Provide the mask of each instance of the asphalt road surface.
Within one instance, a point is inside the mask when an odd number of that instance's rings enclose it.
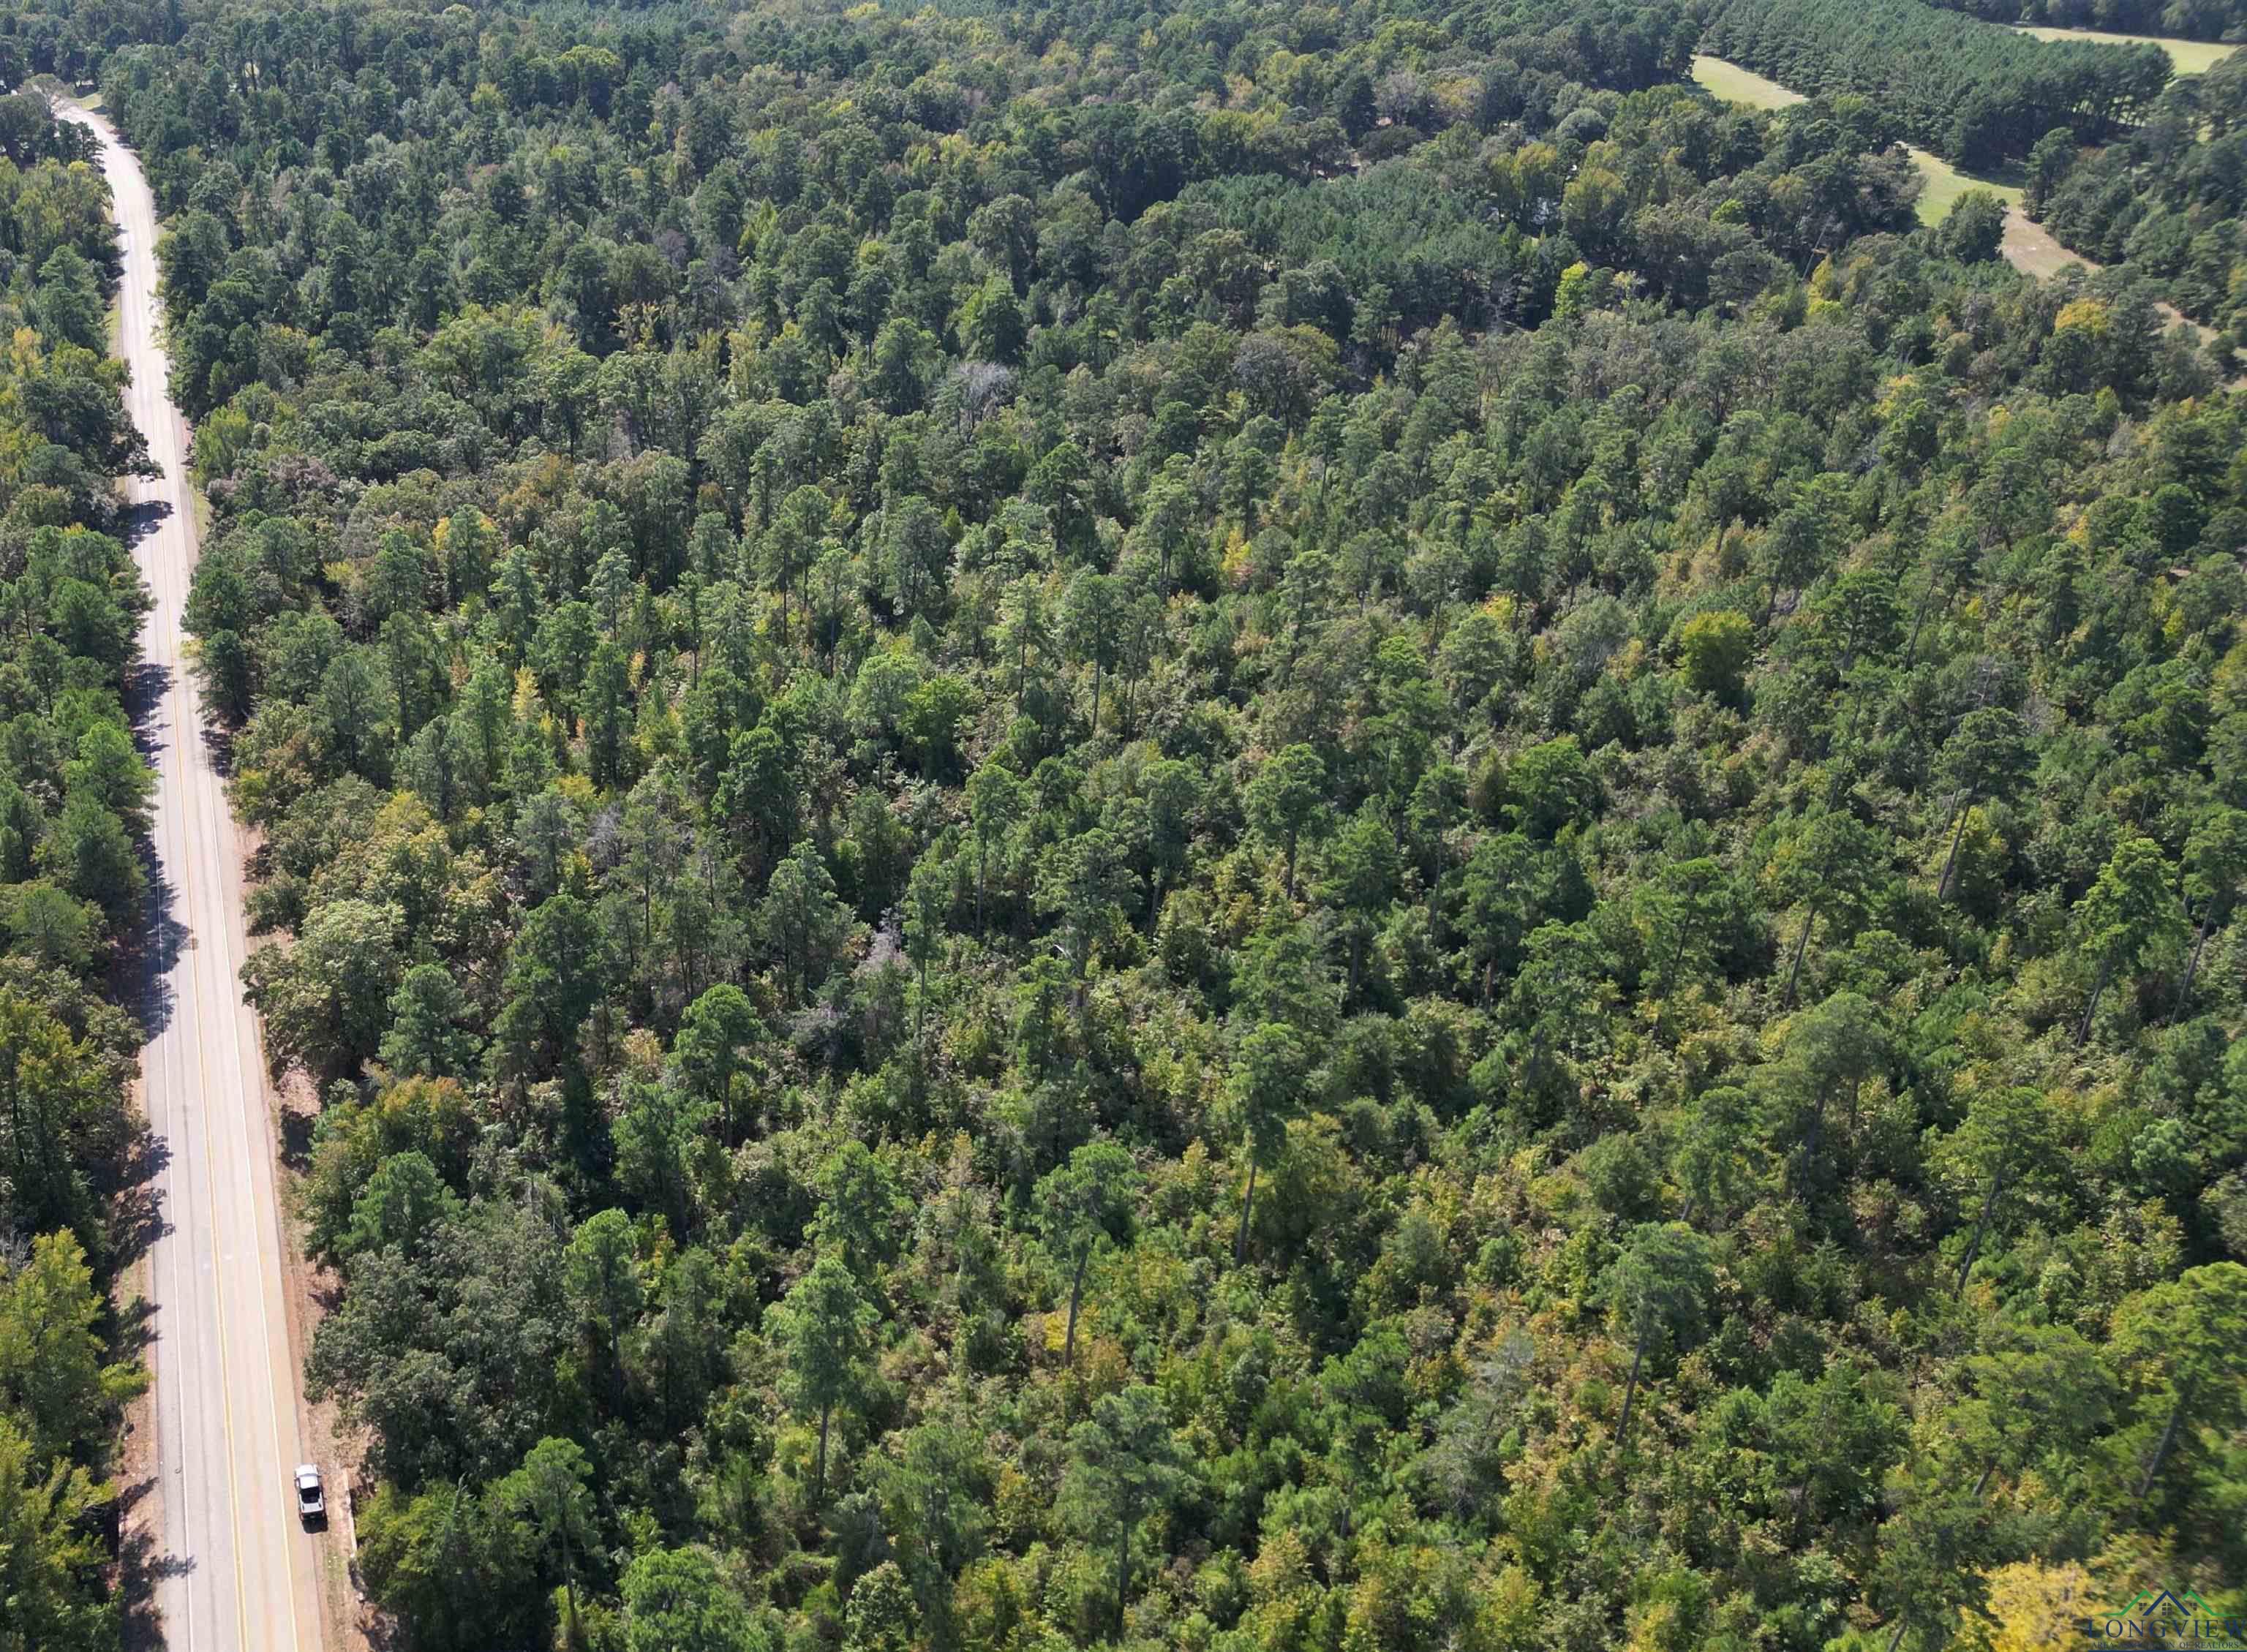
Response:
[[[65,106],[60,113],[94,128],[125,241],[120,350],[133,373],[126,403],[162,474],[132,483],[139,561],[156,602],[144,633],[146,752],[158,775],[153,828],[158,929],[146,1014],[153,1037],[142,1054],[145,1103],[157,1143],[160,1234],[150,1250],[150,1289],[154,1302],[154,1411],[161,1526],[154,1563],[157,1611],[171,1652],[318,1652],[323,1642],[317,1548],[295,1512],[292,1471],[304,1458],[289,1332],[273,1150],[274,1130],[255,1016],[242,1000],[239,973],[245,953],[241,843],[201,717],[200,695],[183,659],[182,615],[198,545],[186,470],[188,428],[167,394],[167,361],[159,339],[155,206],[139,163],[99,117]]]

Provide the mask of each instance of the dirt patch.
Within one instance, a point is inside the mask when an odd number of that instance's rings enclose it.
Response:
[[[2040,225],[2027,218],[2016,206],[2009,208],[2000,250],[2008,262],[2024,273],[2046,280],[2073,263],[2095,274],[2104,266],[2061,245]],[[2194,322],[2167,302],[2156,302],[2155,307],[2168,325],[2189,325],[2203,346],[2219,337],[2216,331]]]
[[[2051,277],[2073,263],[2095,273],[2101,266],[2062,246],[2040,225],[2025,216],[2017,205],[2008,208],[2001,245],[2002,255],[2018,270],[2041,279]]]

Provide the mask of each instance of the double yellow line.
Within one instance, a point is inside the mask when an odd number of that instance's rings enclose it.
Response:
[[[215,1177],[214,1141],[208,1131],[203,1138],[206,1198],[222,1390],[221,1422],[227,1457],[226,1467],[238,1628],[244,1652],[249,1652],[251,1630],[242,1560],[243,1539],[236,1469],[239,1461],[233,1423],[230,1348],[227,1331],[225,1270],[217,1232],[216,1213],[221,1208]],[[189,777],[185,743],[198,733],[185,685],[185,665],[175,648],[167,664],[172,673],[167,693],[171,713],[170,750],[174,782],[167,805],[179,854],[184,952],[194,950],[191,922],[195,908],[195,849],[186,828],[184,803]],[[184,454],[173,454],[174,463],[166,466],[155,502],[169,504],[186,543],[188,567],[195,563],[195,526],[186,499],[164,500],[163,489],[184,494],[176,463]],[[204,1015],[199,1012],[192,1015],[197,1073],[205,1102],[201,1116],[206,1122],[214,1116],[208,1102],[216,1093],[211,1079]],[[284,1551],[283,1581],[289,1602],[290,1649],[301,1647],[293,1567]],[[164,387],[143,386],[147,400],[156,405],[142,410],[150,421],[176,415]],[[135,244],[127,254],[127,270],[154,256],[152,246]],[[189,959],[175,982],[175,990],[200,974],[200,959]],[[106,152],[117,150],[116,140],[99,122],[91,122]],[[278,1444],[277,1415],[268,1415],[275,1460],[286,1465]],[[191,1649],[195,1636],[191,1607],[187,1633]],[[152,336],[147,341],[151,352],[161,359],[161,350]],[[133,297],[129,276],[124,301],[129,304]],[[270,1349],[267,1353],[269,1385],[270,1381]],[[264,1319],[264,1301],[260,1297],[261,1321]],[[177,1013],[186,1013],[184,1003],[174,1006]],[[220,989],[222,995],[229,985],[222,980]],[[222,975],[226,954],[222,947]]]

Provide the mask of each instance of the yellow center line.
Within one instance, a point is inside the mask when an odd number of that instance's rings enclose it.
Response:
[[[227,1456],[227,1477],[240,1644],[246,1649],[251,1643],[244,1572],[237,1456],[233,1420],[230,1342],[227,1335],[223,1261],[217,1229],[218,1200],[212,1134],[206,1129],[203,1141],[222,1396],[221,1420]],[[186,823],[187,779],[192,759],[185,746],[199,731],[191,710],[185,662],[175,646],[165,663],[173,673],[167,691],[172,715],[170,757],[177,782],[166,803],[177,841],[186,951],[201,951],[193,944],[196,854]],[[150,490],[147,501],[170,507],[185,539],[187,569],[196,561],[196,529],[187,502],[183,473],[185,424],[161,385],[137,385],[144,435],[154,438],[160,423],[168,440],[160,487]],[[263,1283],[263,1239],[256,1205],[256,1160],[244,1160],[250,1184],[252,1251],[268,1401],[269,1442],[277,1463],[288,1467],[279,1435],[280,1395],[273,1381],[271,1322]],[[126,299],[146,337],[145,348],[158,367],[168,366],[155,331],[151,292],[144,279],[135,295],[133,276],[145,273],[153,251],[152,236],[143,235],[127,255]],[[215,1121],[209,1103],[215,1093],[203,1014],[193,1015],[197,1074],[202,1088],[201,1121],[208,1126]],[[302,1649],[293,1553],[283,1548],[282,1580],[288,1600],[290,1647]],[[101,121],[83,116],[103,145],[105,170],[129,176],[131,165]],[[222,1002],[233,978],[233,932],[222,925],[215,939]],[[245,1145],[251,1154],[271,1149],[256,1139],[256,1117],[270,1109],[244,1107],[240,1111]],[[195,983],[200,995],[203,958],[188,959],[178,980]],[[232,1041],[236,1082],[245,1088],[251,1077],[241,1070],[239,1022]],[[212,851],[219,895],[226,896],[224,857],[215,848]],[[191,1649],[196,1639],[190,1585],[187,1635]],[[152,535],[151,562],[161,556],[160,531]],[[163,632],[165,641],[175,640],[177,615]],[[180,1098],[166,1096],[167,1111]],[[276,1244],[281,1239],[276,1211]],[[190,1512],[181,1507],[183,1526]]]
[[[249,1619],[242,1563],[242,1543],[233,1426],[229,1348],[227,1337],[223,1259],[220,1249],[215,1213],[220,1209],[210,1142],[205,1138],[205,1184],[210,1212],[209,1232],[216,1309],[215,1320],[221,1369],[221,1421],[227,1453],[227,1479],[238,1621],[246,1646]],[[184,741],[188,733],[182,664],[174,653],[167,693],[172,716],[170,751],[176,780],[171,808],[181,841],[180,869],[186,951],[195,951],[192,917],[195,908],[194,856],[187,843],[183,804],[188,780]],[[207,1120],[211,1087],[202,1014],[192,1014],[198,1076],[201,1082]],[[199,976],[199,959],[189,959],[181,979],[185,983]],[[153,536],[152,557],[161,555],[160,530]]]
[[[273,1344],[268,1303],[261,1276],[256,1298],[263,1355],[263,1366],[268,1394],[269,1440],[276,1465],[285,1473],[293,1468],[281,1446],[278,1427],[282,1400],[272,1378]],[[244,1105],[242,1116],[248,1151],[251,1154],[270,1153],[270,1143],[257,1140],[260,1121],[270,1127],[270,1113],[262,1105],[254,1110],[247,1106],[250,1084],[257,1084],[259,1102],[263,1102],[263,1075],[239,1071],[240,1041],[238,1021],[234,1047]],[[290,1647],[293,1652],[301,1646],[297,1595],[293,1568],[293,1554],[284,1548],[283,1580],[289,1608]],[[222,929],[218,938],[222,949],[222,974],[229,984],[237,979],[230,929]],[[250,1176],[252,1230],[262,1248],[255,1157],[244,1161]],[[278,1208],[275,1212],[277,1254],[280,1240]],[[224,863],[220,864],[221,893],[224,894]],[[261,1044],[257,1060],[263,1060]],[[260,1274],[263,1258],[260,1250]]]
[[[215,1321],[221,1369],[222,1423],[227,1452],[227,1476],[238,1620],[247,1645],[248,1614],[242,1566],[242,1546],[232,1409],[230,1355],[226,1329],[224,1271],[215,1219],[219,1206],[210,1141],[205,1141],[206,1191],[210,1203],[210,1244],[217,1308]],[[183,661],[174,664],[168,693],[172,707],[172,753],[178,782],[174,803],[184,798],[188,776],[183,740],[188,735],[183,686]],[[193,1015],[197,1068],[208,1119],[212,1092],[203,1021],[199,1007]],[[186,849],[181,857],[183,906],[191,919],[195,908],[193,850]],[[199,960],[190,959],[188,973],[190,979],[200,973]],[[193,951],[193,931],[188,936]]]
[[[185,1468],[186,1440],[179,1441],[181,1478],[182,1485],[180,1515],[183,1542],[191,1560],[194,1546],[192,1538],[193,1512],[191,1499],[185,1495],[186,1471]],[[182,1593],[186,1604],[186,1635],[189,1652],[195,1652],[198,1640],[194,1607],[194,1580],[191,1568],[181,1576]],[[113,169],[109,164],[114,158],[114,145],[98,121],[74,110],[65,112],[70,118],[83,119],[102,144],[105,175]],[[135,296],[130,278],[131,262],[128,258],[126,290],[120,299],[120,342],[125,324],[138,311],[133,302]],[[185,835],[181,815],[180,788],[175,788],[171,797],[167,800],[167,809],[177,828],[177,836],[183,839]],[[239,1524],[237,1516],[235,1522],[236,1542],[236,1583],[238,1612],[242,1608],[242,1597],[239,1556]],[[163,1100],[164,1113],[167,1118],[176,1112],[185,1113],[179,1104],[180,1098],[168,1093],[168,1083]],[[174,736],[172,744],[175,769],[180,766],[176,726],[178,709],[175,697],[174,713],[175,720]],[[217,1287],[220,1273],[216,1248],[215,1232],[213,1228],[214,1286]],[[188,1431],[188,1417],[183,1392],[179,1419],[183,1436]],[[222,1328],[221,1336],[221,1355],[222,1387],[226,1362]],[[211,1184],[207,1153],[206,1178],[207,1191]],[[181,1326],[187,1322],[184,1314],[177,1317]],[[118,194],[113,182],[113,198]],[[158,1416],[160,1424],[161,1409],[159,1405]],[[167,1142],[171,1138],[168,1130],[165,1134]],[[153,549],[150,553],[152,559],[156,553]],[[188,926],[183,923],[181,926],[184,932]],[[176,1280],[177,1272],[175,1265],[174,1271]],[[184,1356],[182,1379],[184,1383]],[[145,497],[141,502],[149,502]],[[145,491],[146,483],[140,485]]]
[[[162,1113],[167,1123],[162,1136],[168,1144],[174,1133],[169,1123],[180,1109],[174,1083],[178,1064],[174,1049],[171,1060],[165,1062],[161,1086],[151,1084],[152,1092],[160,1087],[162,1093]],[[176,1444],[180,1453],[181,1493],[179,1516],[183,1548],[190,1557],[194,1553],[192,1506],[185,1491],[185,1437]],[[188,1652],[196,1652],[198,1639],[194,1603],[194,1577],[191,1570],[181,1573]],[[171,1318],[174,1325],[184,1326],[188,1321],[177,1301],[175,1291]],[[178,1418],[183,1437],[188,1432],[188,1412],[182,1393]],[[179,1277],[178,1255],[167,1246],[167,1252],[175,1285]],[[167,801],[171,814],[177,816],[177,796]],[[181,1356],[181,1383],[185,1383],[185,1356]],[[175,1189],[180,1185],[176,1176],[168,1177]],[[157,1412],[160,1426],[160,1404]]]

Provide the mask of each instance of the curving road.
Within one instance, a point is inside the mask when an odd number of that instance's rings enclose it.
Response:
[[[155,1606],[171,1652],[318,1652],[323,1643],[318,1543],[295,1515],[291,1471],[304,1457],[290,1341],[274,1162],[275,1127],[254,1013],[242,1002],[242,847],[214,755],[202,737],[199,691],[183,660],[182,615],[198,545],[186,470],[188,429],[167,394],[168,364],[158,335],[155,205],[139,163],[99,116],[64,105],[57,112],[94,130],[124,240],[120,351],[133,374],[125,399],[161,475],[132,482],[131,500],[140,529],[135,552],[155,600],[142,643],[150,687],[142,710],[144,748],[158,776],[153,829],[157,930],[145,1011],[152,1034],[141,1057],[145,1104],[156,1141],[161,1228],[149,1252],[159,1518]]]

